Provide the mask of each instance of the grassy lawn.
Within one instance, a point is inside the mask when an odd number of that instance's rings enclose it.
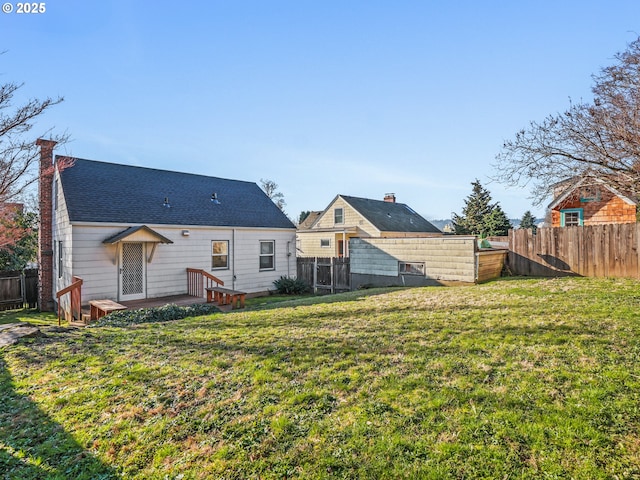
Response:
[[[0,311],[0,325],[12,323],[25,322],[33,324],[37,326],[57,325],[58,321],[56,314],[48,312],[39,312],[35,309],[22,309],[16,310]]]
[[[275,304],[258,309],[121,328],[58,329],[0,351],[0,470],[4,478],[169,478],[280,479],[359,478],[616,479],[640,477],[640,284],[635,281],[569,278],[561,279],[507,279],[476,286],[365,291]]]

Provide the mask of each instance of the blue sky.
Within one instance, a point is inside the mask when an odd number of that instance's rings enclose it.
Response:
[[[26,97],[64,96],[66,100],[41,118],[34,131],[67,131],[73,140],[57,152],[85,158],[259,182],[261,178],[274,180],[285,197],[287,213],[295,220],[302,210],[322,210],[338,193],[380,199],[389,191],[428,219],[448,218],[452,212],[460,213],[477,177],[511,218],[520,218],[528,208],[541,217],[545,208],[532,206],[527,188],[510,188],[490,182],[493,161],[503,142],[532,121],[566,109],[570,99],[591,99],[591,75],[612,62],[612,57],[640,34],[640,1],[576,1],[304,1],[216,1],[168,2],[100,0],[96,1],[48,1],[43,14],[0,14],[0,80],[26,82],[20,93]]]

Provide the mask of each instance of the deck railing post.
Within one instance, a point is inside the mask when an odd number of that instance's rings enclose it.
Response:
[[[76,319],[81,319],[81,287],[83,283],[82,279],[74,276],[72,279],[73,283],[67,287],[61,290],[56,293],[56,298],[58,305],[58,323],[61,324],[61,313],[60,298],[68,293],[70,294],[70,307],[72,319],[73,319],[75,313],[77,313]]]
[[[224,285],[224,282],[220,279],[201,269],[187,268],[188,295],[199,297],[205,297],[205,287],[211,287],[215,281],[216,286]]]

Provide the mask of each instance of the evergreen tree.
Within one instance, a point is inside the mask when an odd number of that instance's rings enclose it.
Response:
[[[535,234],[537,230],[536,219],[529,210],[524,213],[524,214],[521,220],[519,228],[522,229],[532,229],[533,233]]]
[[[511,222],[507,217],[500,205],[496,203],[490,214],[485,217],[484,222],[485,229],[483,233],[487,236],[508,236],[508,230],[512,228]]]
[[[311,212],[307,210],[308,211],[303,211],[299,214],[298,223],[299,224],[300,224],[309,216]]]
[[[473,188],[471,194],[467,197],[462,212],[462,216],[452,212],[452,220],[454,233],[458,235],[473,234],[479,235],[485,233],[485,220],[495,207],[491,202],[491,196],[488,190],[483,187],[477,179],[472,183]]]

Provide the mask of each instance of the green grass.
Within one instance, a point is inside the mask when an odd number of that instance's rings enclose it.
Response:
[[[40,312],[36,309],[20,309],[16,310],[0,311],[0,324],[5,324],[23,322],[31,323],[37,326],[53,325],[57,325],[57,315],[49,312]]]
[[[631,280],[565,279],[507,279],[476,286],[373,290],[264,305],[259,309],[135,326],[52,331],[0,351],[0,470],[6,478],[178,478],[271,479],[370,478],[629,479],[640,477],[640,284]]]

